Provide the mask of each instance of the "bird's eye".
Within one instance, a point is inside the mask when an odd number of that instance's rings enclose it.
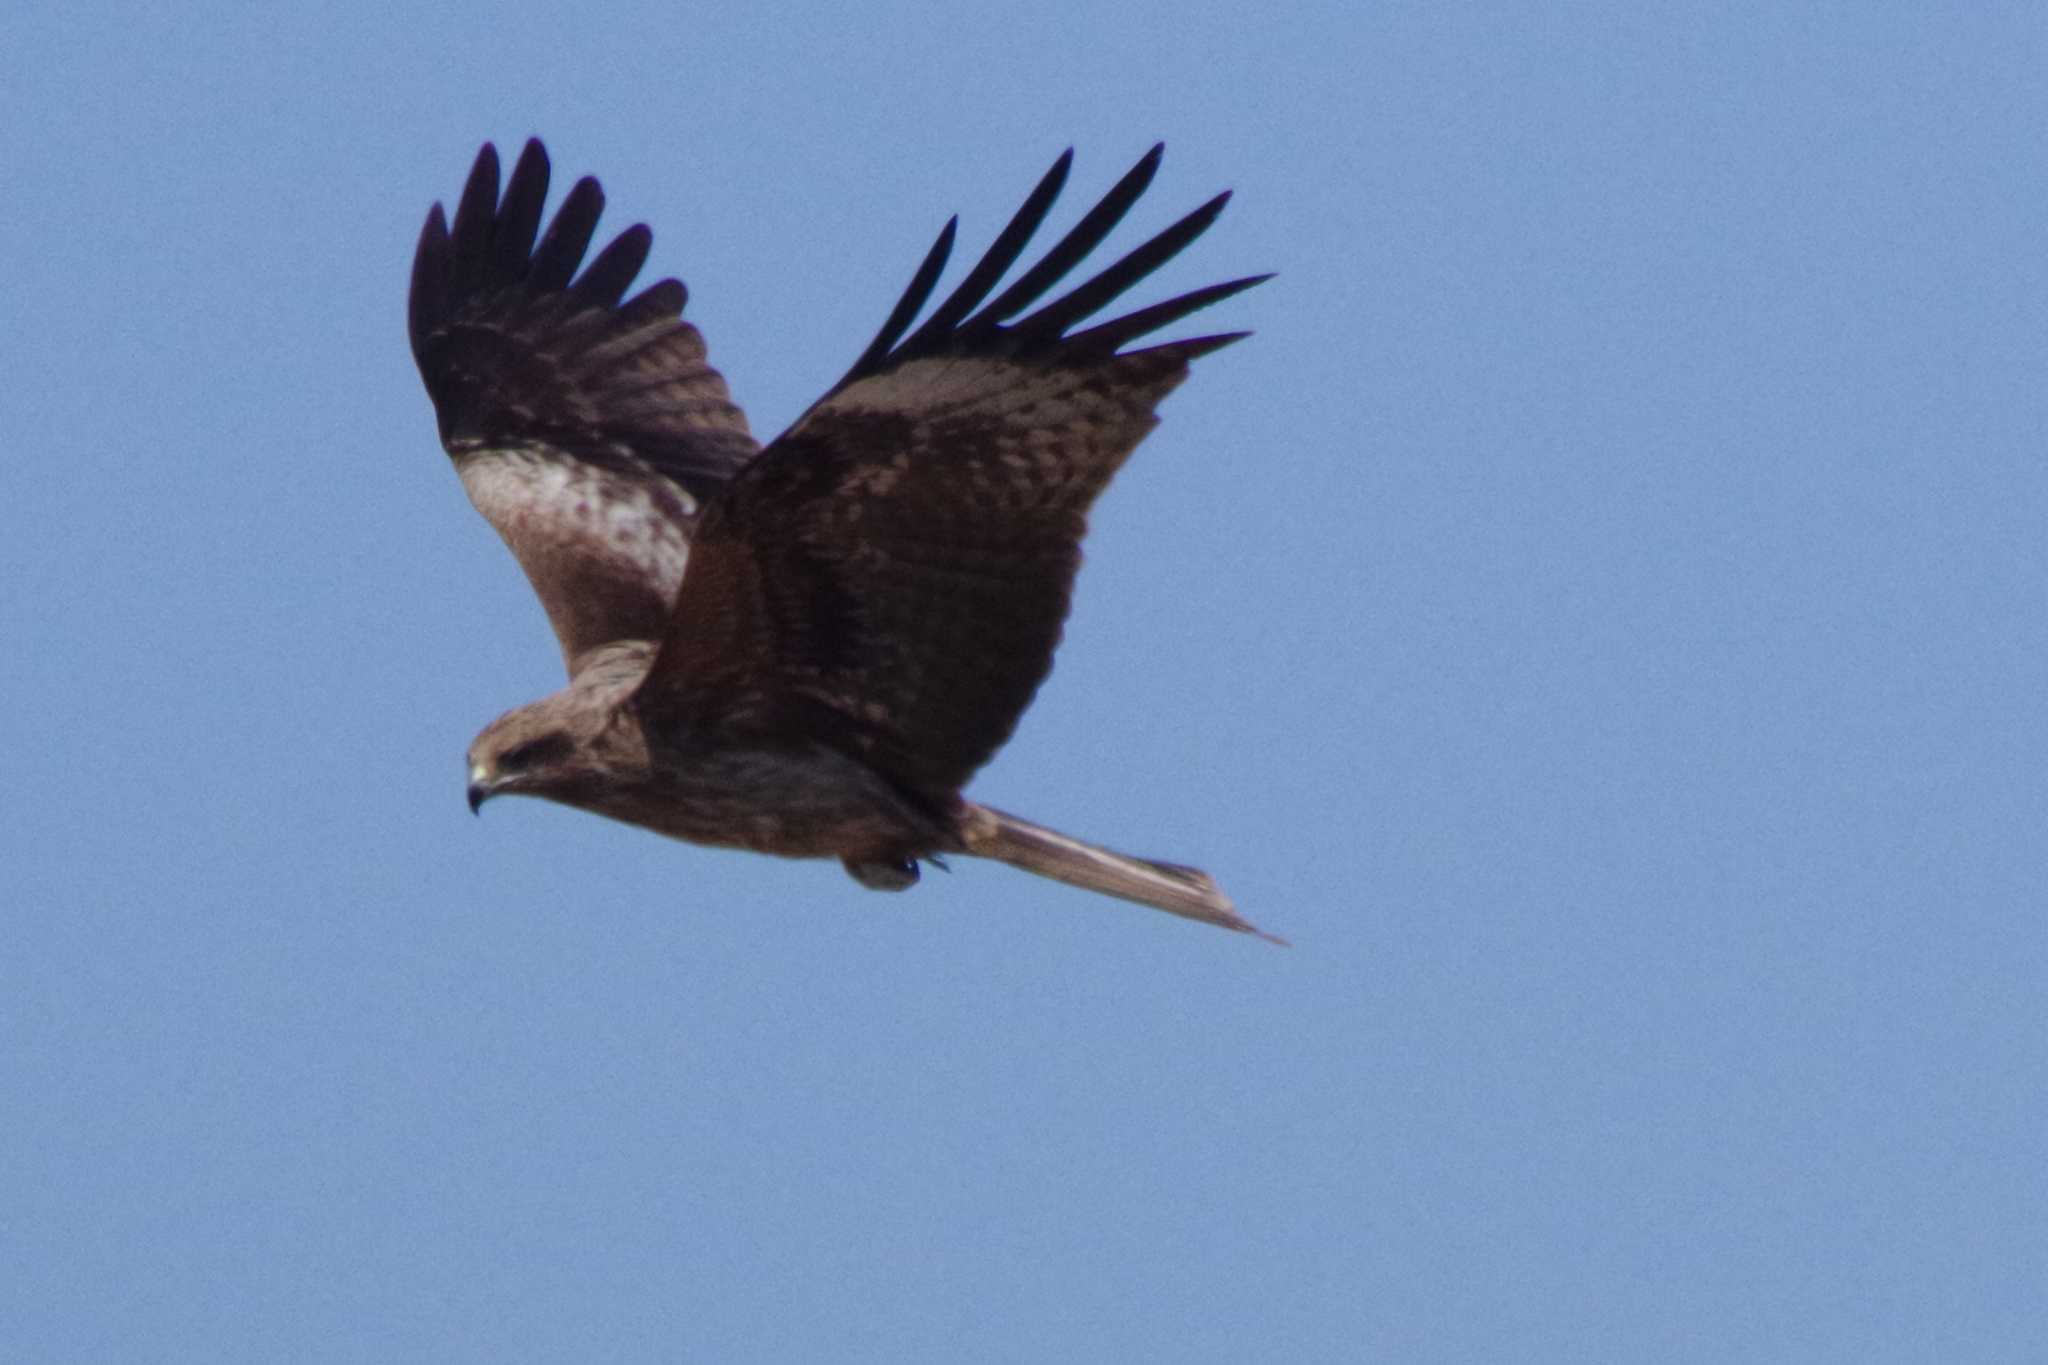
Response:
[[[572,747],[567,735],[557,732],[516,745],[502,754],[498,764],[500,772],[511,773],[526,770],[566,755]]]

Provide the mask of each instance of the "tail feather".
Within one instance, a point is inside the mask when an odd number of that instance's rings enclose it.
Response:
[[[997,860],[1041,876],[1285,945],[1287,941],[1262,931],[1240,916],[1212,877],[1196,868],[1134,857],[1097,846],[994,809],[969,803],[960,827],[966,853]]]

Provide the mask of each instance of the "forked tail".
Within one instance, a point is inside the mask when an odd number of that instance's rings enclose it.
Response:
[[[994,809],[967,803],[960,827],[966,853],[1001,861],[1032,873],[1285,945],[1285,940],[1263,932],[1237,914],[1232,903],[1208,874],[1192,867],[1137,858],[1079,840]]]

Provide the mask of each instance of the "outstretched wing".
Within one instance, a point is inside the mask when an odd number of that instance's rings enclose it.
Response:
[[[1216,284],[1081,331],[1072,330],[1202,234],[1229,198],[1221,194],[1081,286],[1019,318],[1106,236],[1152,179],[1163,149],[1156,147],[1038,262],[990,302],[983,302],[1018,257],[1064,183],[1072,152],[1062,156],[969,275],[917,331],[905,333],[941,274],[957,224],[950,221],[881,332],[845,379],[751,464],[706,511],[668,636],[638,700],[650,719],[740,727],[761,735],[825,739],[923,792],[955,791],[1005,741],[1049,669],[1067,611],[1089,507],[1155,420],[1155,405],[1185,378],[1190,360],[1245,335],[1231,332],[1122,352],[1123,345],[1267,277]]]
[[[501,534],[540,597],[573,674],[579,655],[610,640],[662,638],[678,588],[699,509],[758,448],[695,328],[680,318],[687,294],[679,280],[665,279],[624,300],[649,251],[652,233],[636,223],[578,272],[605,203],[597,181],[585,177],[572,188],[536,245],[551,169],[540,141],[528,141],[500,198],[497,150],[482,146],[450,226],[438,202],[427,216],[414,259],[409,307],[410,343],[439,421],[440,434],[474,505]]]

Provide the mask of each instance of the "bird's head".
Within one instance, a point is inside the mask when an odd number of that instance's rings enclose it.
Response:
[[[592,777],[592,720],[600,720],[574,704],[577,699],[567,691],[508,713],[482,730],[468,750],[468,803],[475,813],[488,798],[503,794],[524,794],[575,803],[575,792]]]

